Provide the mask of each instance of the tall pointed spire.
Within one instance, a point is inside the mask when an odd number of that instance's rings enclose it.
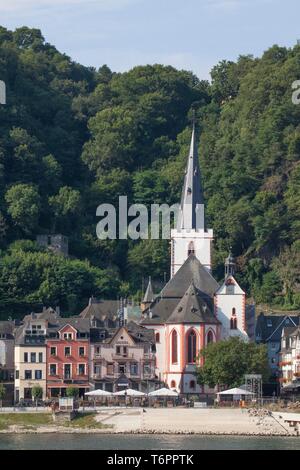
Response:
[[[195,121],[195,117],[193,117],[193,125],[191,141],[189,154],[181,199],[181,205],[178,218],[177,229],[193,230],[204,229],[204,201],[201,180],[201,175],[198,160],[197,138]]]
[[[152,286],[151,277],[149,277],[148,285],[143,299],[143,303],[151,303],[154,299],[153,289]]]

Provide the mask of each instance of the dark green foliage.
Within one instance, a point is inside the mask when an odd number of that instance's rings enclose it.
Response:
[[[204,365],[198,368],[197,373],[197,380],[199,384],[207,384],[211,387],[220,386],[224,386],[229,388],[238,387],[245,383],[244,374],[262,374],[264,382],[268,380],[270,373],[268,363],[267,350],[265,345],[258,345],[254,343],[247,343],[236,337],[235,337],[215,343],[211,343],[204,348],[200,353],[204,360]]]
[[[137,292],[148,275],[160,282],[169,270],[169,249],[166,241],[101,241],[96,238],[96,207],[103,202],[117,205],[119,196],[127,195],[129,203],[172,203],[179,202],[190,138],[190,119],[194,107],[200,134],[200,160],[206,203],[207,224],[215,230],[214,271],[219,280],[223,275],[223,261],[231,245],[239,265],[238,280],[244,288],[262,302],[278,302],[295,307],[299,304],[297,269],[290,281],[291,290],[276,268],[276,260],[283,265],[279,254],[300,239],[300,107],[291,103],[292,82],[300,77],[300,46],[288,49],[273,45],[260,59],[241,55],[236,62],[222,61],[212,69],[212,84],[200,80],[190,72],[177,70],[169,66],[139,66],[125,73],[113,73],[105,64],[97,71],[72,62],[70,58],[45,41],[39,30],[22,27],[13,32],[0,27],[0,78],[6,82],[8,105],[0,107],[0,308],[19,311],[22,305],[60,302],[63,310],[75,313],[91,294],[112,298]],[[39,250],[34,244],[11,244],[20,239],[35,240],[36,235],[60,232],[69,237],[71,259],[67,260]]]

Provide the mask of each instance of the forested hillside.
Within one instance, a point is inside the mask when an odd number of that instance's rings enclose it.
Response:
[[[173,203],[179,201],[190,136],[190,118],[195,108],[200,137],[200,159],[206,203],[207,223],[215,230],[214,271],[219,280],[223,274],[223,261],[231,245],[238,262],[240,284],[258,301],[293,308],[300,308],[300,178],[300,106],[292,104],[292,82],[300,78],[300,45],[290,49],[273,46],[258,59],[242,55],[235,63],[223,61],[212,69],[212,83],[199,80],[193,73],[159,65],[137,67],[126,73],[114,73],[105,64],[97,70],[79,65],[45,41],[40,31],[23,27],[12,32],[0,27],[0,78],[7,84],[7,105],[0,108],[0,303],[2,314],[25,313],[31,305],[60,305],[64,313],[78,313],[90,295],[107,298],[140,294],[142,279],[150,276],[159,283],[169,271],[169,241],[99,241],[96,236],[96,207],[103,202],[117,204],[119,195],[127,195],[129,203]],[[62,233],[69,237],[70,257],[66,259],[39,248],[35,242],[37,234]]]

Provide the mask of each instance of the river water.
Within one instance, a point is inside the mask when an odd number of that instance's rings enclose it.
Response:
[[[64,434],[54,435],[50,434],[46,435],[24,434],[0,434],[0,450],[76,450],[156,450],[243,450],[272,450],[276,449],[289,450],[300,450],[300,437],[255,437],[233,436],[202,436],[189,435],[185,436],[171,435],[161,435],[157,436],[151,435],[99,435],[92,434],[88,435]]]

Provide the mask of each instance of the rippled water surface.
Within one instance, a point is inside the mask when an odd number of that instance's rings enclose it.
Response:
[[[288,438],[282,437],[248,437],[226,436],[195,436],[162,435],[158,436],[148,435],[74,435],[70,434],[48,435],[25,435],[27,434],[12,435],[4,434],[0,436],[0,449],[15,450],[34,450],[38,449],[43,450],[53,450],[57,449],[68,450],[78,449],[81,450],[95,450],[99,449],[110,450],[207,450],[216,449],[223,450],[227,449],[264,450],[283,449],[300,450],[300,438],[292,437]]]

